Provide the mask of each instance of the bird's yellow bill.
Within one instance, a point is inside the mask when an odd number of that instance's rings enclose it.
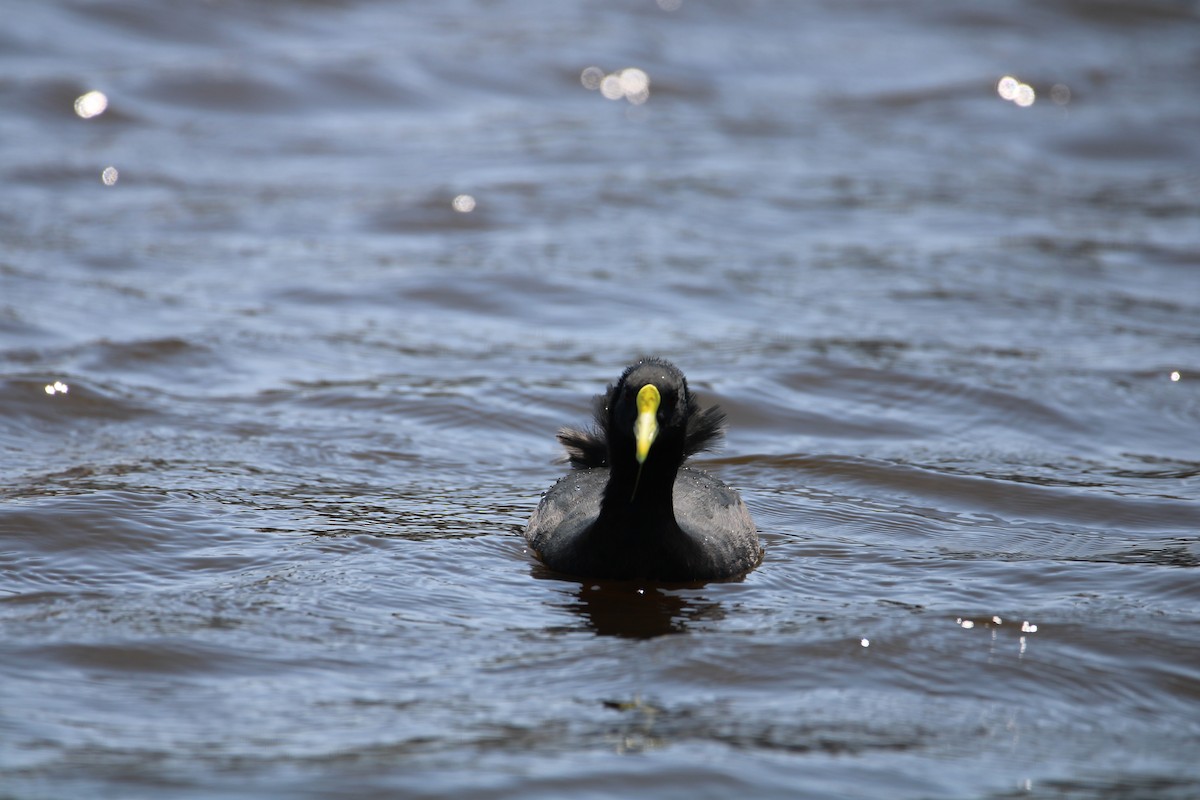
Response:
[[[639,464],[643,464],[658,433],[657,413],[661,400],[659,390],[653,384],[646,384],[638,393],[636,402],[638,414],[634,427],[634,431],[636,443],[636,458]]]

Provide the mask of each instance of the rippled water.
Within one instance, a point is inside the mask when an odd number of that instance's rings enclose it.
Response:
[[[753,3],[355,2],[173,4],[59,1],[10,8],[0,35],[0,797],[950,797],[1192,798],[1200,792],[1200,270],[1200,9],[1195,2]],[[540,494],[560,474],[554,429],[586,421],[592,396],[643,352],[671,357],[731,419],[726,449],[699,462],[742,490],[768,547],[761,567],[741,581],[683,588],[569,581],[536,566],[518,534]],[[648,75],[650,94],[612,100],[582,84],[588,78]],[[998,95],[1002,76],[1032,87],[1032,106]],[[90,90],[105,94],[105,110],[85,120],[73,107]]]

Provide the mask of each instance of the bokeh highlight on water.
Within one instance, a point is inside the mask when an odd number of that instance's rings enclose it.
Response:
[[[0,797],[625,797],[1197,797],[1200,729],[1200,327],[1200,12],[1195,2],[787,3],[350,2],[170,4],[118,1],[28,3],[7,11],[0,42],[0,770]],[[743,491],[768,548],[762,565],[742,581],[676,588],[567,580],[536,565],[518,534],[539,496],[560,473],[554,429],[587,421],[591,397],[643,352],[676,360],[698,393],[730,414],[726,449],[697,461]]]

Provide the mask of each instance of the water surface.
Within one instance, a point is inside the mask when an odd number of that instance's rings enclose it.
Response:
[[[523,797],[1188,798],[1200,795],[1200,248],[1200,10],[1194,2],[791,3],[539,2],[78,3],[23,4],[0,32],[0,658],[0,795],[7,797]],[[530,559],[519,533],[540,494],[561,473],[554,429],[586,421],[592,397],[644,352],[676,360],[705,403],[720,403],[731,419],[725,450],[697,461],[743,491],[767,546],[763,565],[743,580],[687,588],[610,584],[556,577]],[[586,68],[649,76],[649,94],[611,100],[580,80]],[[1031,106],[1000,97],[1003,76],[1032,88]],[[104,111],[85,119],[73,107],[90,90],[106,95]]]

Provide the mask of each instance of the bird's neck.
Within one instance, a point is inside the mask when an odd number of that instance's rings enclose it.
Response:
[[[637,463],[631,459],[628,464],[616,462],[610,468],[610,477],[604,493],[600,513],[602,518],[631,532],[645,531],[668,530],[677,526],[673,506],[673,492],[676,475],[681,464],[668,465],[647,463],[639,472]]]

